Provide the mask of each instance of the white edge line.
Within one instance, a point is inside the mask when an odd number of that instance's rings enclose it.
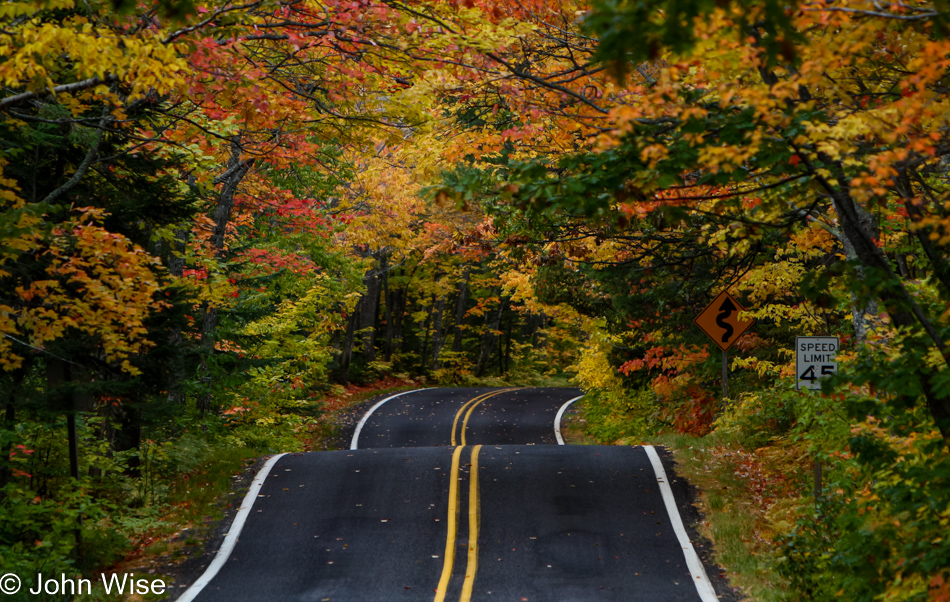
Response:
[[[217,574],[227,561],[237,542],[246,520],[269,472],[278,461],[287,454],[283,453],[270,458],[260,470],[254,479],[236,515],[222,544],[211,563],[197,581],[190,586],[175,602],[191,602]]]
[[[564,403],[558,411],[555,420],[555,434],[558,445],[566,445],[561,433],[561,421],[564,413],[569,406],[583,397],[585,395],[581,395]]]
[[[383,399],[372,406],[360,420],[355,430],[351,441],[350,450],[354,450],[358,449],[358,438],[363,427],[371,415],[381,406],[385,403],[395,398],[412,393],[427,390],[430,388],[423,388],[414,390],[402,392]]]
[[[661,460],[653,445],[644,445],[643,447],[652,463],[667,512],[671,520],[674,531],[681,546],[694,583],[701,600],[705,602],[717,602],[718,598],[702,564],[686,532]]]

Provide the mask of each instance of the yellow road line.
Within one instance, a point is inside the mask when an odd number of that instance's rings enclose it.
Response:
[[[459,602],[470,602],[477,568],[478,543],[480,516],[478,481],[478,455],[482,446],[477,444],[472,451],[471,462],[469,498],[469,533],[468,558],[465,577]]]
[[[469,420],[476,406],[487,399],[497,395],[515,390],[514,388],[509,388],[484,396],[476,402],[471,404],[468,408],[461,429],[461,445],[466,446],[466,431]]]
[[[452,446],[457,444],[456,432],[459,420],[464,412],[465,416],[461,431],[461,445],[465,447],[466,443],[465,431],[469,418],[477,405],[489,398],[511,391],[516,390],[516,388],[507,388],[500,390],[491,392],[478,396],[467,402],[460,408],[456,414],[452,431],[451,442]]]
[[[457,528],[459,513],[459,496],[458,477],[460,458],[463,448],[457,446],[453,453],[450,475],[449,500],[447,534],[443,569],[434,600],[436,602],[444,602],[454,565]]]
[[[485,400],[500,394],[515,390],[518,388],[508,388],[479,395],[466,402],[456,413],[452,426],[451,445],[456,446],[453,453],[450,476],[447,535],[443,568],[436,592],[434,602],[444,602],[455,564],[455,550],[458,533],[458,521],[460,512],[459,471],[461,454],[464,448],[466,439],[465,431],[476,406]],[[477,568],[478,543],[480,516],[478,481],[478,458],[482,445],[475,445],[472,452],[469,491],[469,500],[468,555],[460,602],[470,602]],[[458,447],[456,433],[462,419],[461,436],[462,445]]]
[[[457,445],[456,431],[457,431],[459,421],[461,417],[470,406],[470,405],[475,404],[490,396],[499,393],[497,392],[488,392],[490,393],[485,393],[465,402],[461,408],[456,413],[453,423],[451,437],[451,445]]]

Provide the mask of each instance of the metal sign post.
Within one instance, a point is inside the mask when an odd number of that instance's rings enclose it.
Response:
[[[724,399],[728,397],[728,358],[727,351],[723,349],[722,354],[722,398]]]
[[[798,336],[795,343],[796,363],[796,389],[821,390],[821,378],[837,373],[838,368],[836,354],[840,346],[839,338],[830,336],[825,337],[805,336]],[[816,505],[820,503],[823,489],[822,482],[822,462],[816,458],[814,464],[814,495]]]

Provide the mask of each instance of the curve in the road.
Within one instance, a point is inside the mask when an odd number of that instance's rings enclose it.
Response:
[[[488,399],[517,389],[513,388],[508,388],[483,394],[472,399],[464,404],[456,413],[452,428],[451,439],[451,445],[459,445],[458,440],[461,439],[461,445],[465,446],[467,442],[466,434],[472,414],[477,406]],[[464,418],[462,421],[460,433],[458,439],[456,436],[456,430],[458,429],[459,421],[464,413]]]
[[[351,443],[355,449],[362,433],[376,449],[284,455],[270,459],[255,480],[222,547],[205,573],[178,601],[201,602],[426,600],[517,599],[571,601],[627,600],[712,602],[718,599],[685,531],[662,464],[655,448],[535,445],[550,442],[552,414],[557,436],[565,408],[580,398],[570,389],[424,389],[392,395],[374,404],[358,424]],[[427,446],[412,451],[396,445]],[[540,424],[547,424],[547,436],[540,435]]]
[[[561,421],[566,410],[574,403],[585,396],[582,395],[566,401],[559,409],[555,418],[555,422],[554,424],[556,440],[558,445],[566,445],[561,432]]]
[[[427,390],[425,389],[418,389],[416,390],[406,391],[384,398],[372,406],[362,417],[355,428],[351,441],[350,449],[353,450],[358,449],[358,444],[359,436],[365,424],[370,417],[377,409],[390,400],[406,395],[420,391]]]
[[[522,387],[518,388],[436,388],[420,390],[387,398],[372,408],[372,412],[364,417],[354,438],[355,447],[365,449],[483,444],[556,444],[556,434],[552,428],[558,410],[564,402],[579,395],[579,389],[542,387]]]

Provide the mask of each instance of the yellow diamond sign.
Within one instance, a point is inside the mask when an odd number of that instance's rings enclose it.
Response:
[[[740,320],[738,316],[744,309],[727,291],[723,291],[695,318],[694,322],[724,351],[728,350],[739,337],[754,324],[755,319]]]

